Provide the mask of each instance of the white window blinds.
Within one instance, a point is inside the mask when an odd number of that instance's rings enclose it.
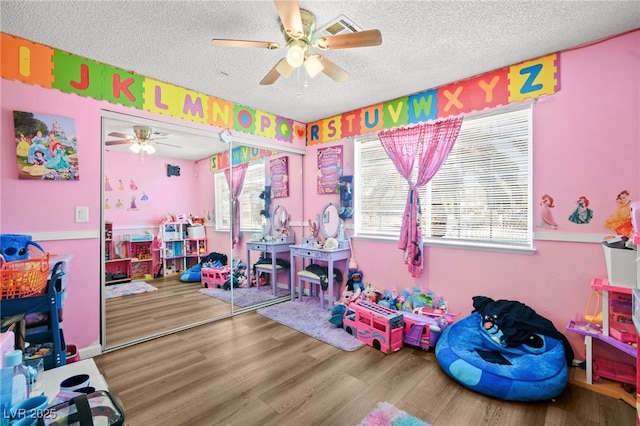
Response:
[[[465,243],[528,248],[532,246],[531,203],[531,107],[516,109],[501,111],[465,119],[453,149],[444,165],[427,186],[420,191],[424,237]],[[398,236],[407,195],[407,184],[397,171],[377,139],[356,141],[356,167],[355,214],[357,235]]]

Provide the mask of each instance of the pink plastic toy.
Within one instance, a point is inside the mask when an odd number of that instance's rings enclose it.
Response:
[[[229,277],[230,269],[228,266],[225,266],[221,268],[201,268],[201,286],[204,288],[221,288],[228,278]]]
[[[349,333],[365,343],[387,354],[400,350],[403,345],[403,314],[374,303],[364,300],[359,300],[348,305],[343,321],[344,329]]]

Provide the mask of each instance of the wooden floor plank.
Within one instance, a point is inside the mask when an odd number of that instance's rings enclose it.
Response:
[[[435,426],[448,425],[588,425],[605,424],[631,426],[635,424],[635,409],[625,402],[571,384],[555,400],[529,403],[503,401],[476,393],[451,380],[440,368],[433,354],[409,346],[389,356],[367,346],[352,352],[342,351],[252,312],[240,315],[100,355],[94,359],[110,385],[110,390],[121,399],[126,410],[126,423],[130,426],[169,425],[275,425],[279,426],[334,425],[356,425],[382,401],[387,401]]]

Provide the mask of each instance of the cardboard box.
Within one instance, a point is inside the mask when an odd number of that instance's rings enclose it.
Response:
[[[637,288],[637,279],[636,260],[637,252],[634,250],[607,247],[609,246],[603,244],[609,284],[615,286]]]

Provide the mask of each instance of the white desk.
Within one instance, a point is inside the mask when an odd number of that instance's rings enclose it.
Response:
[[[259,251],[268,254],[271,259],[271,274],[272,288],[274,296],[277,295],[277,267],[276,261],[278,253],[288,253],[290,250],[290,243],[278,242],[273,243],[263,242],[246,242],[247,250],[247,267],[252,269],[251,258],[251,251]],[[258,277],[256,277],[256,284],[259,290],[260,287]],[[290,287],[293,287],[292,282],[289,282]]]
[[[44,378],[44,394],[48,397],[50,402],[53,401],[60,390],[60,383],[67,378],[80,374],[89,374],[90,378],[90,382],[89,386],[93,387],[97,390],[108,390],[108,385],[100,372],[92,358],[80,361],[44,371],[43,380]]]
[[[303,270],[305,267],[305,259],[309,259],[311,263],[316,260],[326,261],[328,265],[328,278],[329,306],[336,300],[333,293],[334,285],[333,281],[334,277],[333,270],[335,261],[343,260],[347,261],[350,257],[352,251],[348,248],[332,250],[321,249],[304,245],[290,245],[291,267],[291,301],[295,300],[296,275],[295,266],[295,258],[299,257],[303,259]]]

